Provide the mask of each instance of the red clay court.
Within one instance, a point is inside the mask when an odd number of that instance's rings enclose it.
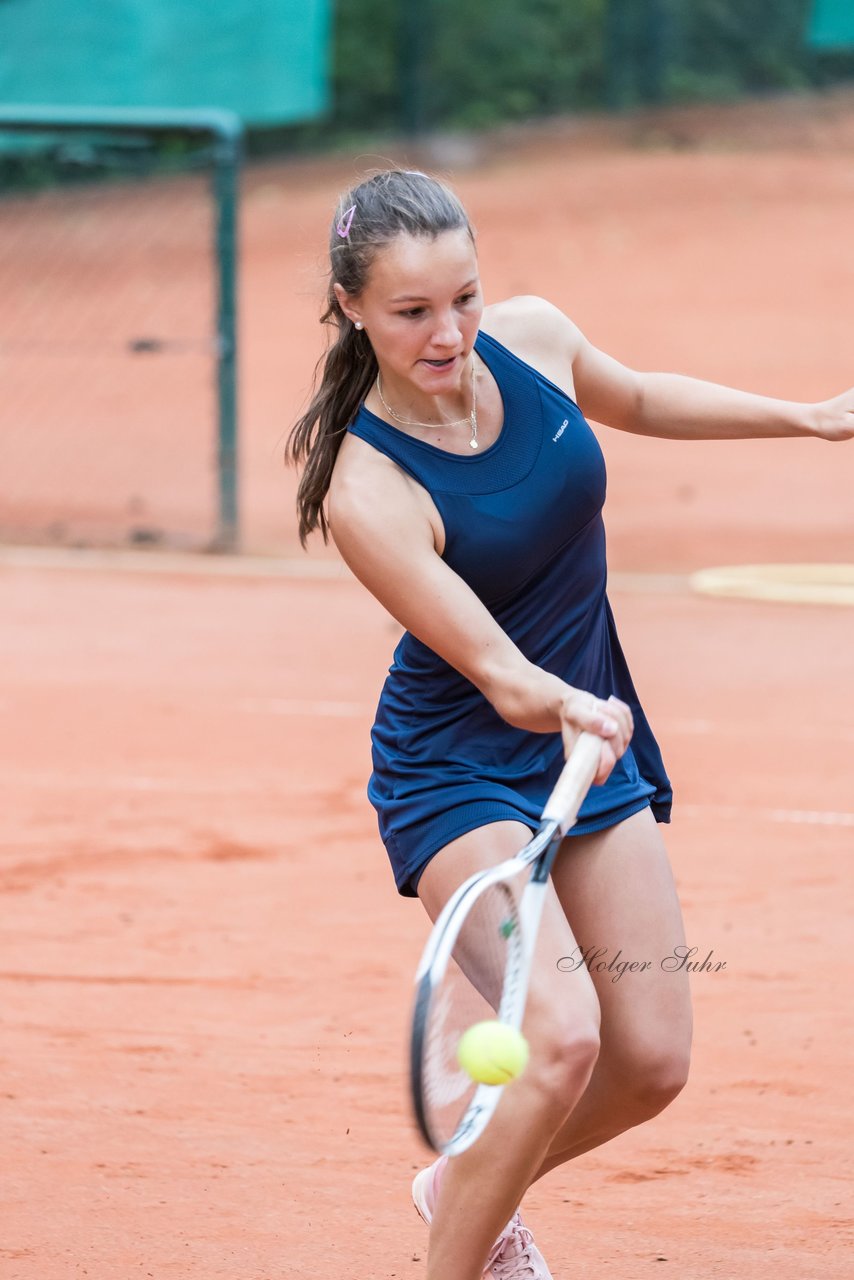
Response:
[[[409,1201],[409,1178],[426,1159],[408,1116],[405,1057],[412,975],[428,926],[419,904],[397,899],[365,794],[371,714],[399,629],[326,551],[302,558],[293,532],[293,479],[281,471],[281,441],[305,396],[320,342],[318,318],[326,221],[338,189],[378,158],[255,166],[247,175],[243,215],[242,414],[247,556],[241,560],[0,548],[4,812],[0,860],[4,912],[0,1123],[5,1161],[0,1272],[4,1280],[333,1277],[410,1280],[425,1275],[426,1235]],[[822,1280],[846,1275],[852,1231],[846,1092],[851,1063],[848,857],[854,847],[854,610],[842,606],[709,598],[691,591],[690,573],[707,566],[759,562],[854,562],[854,446],[801,441],[683,445],[600,430],[609,470],[611,599],[634,676],[675,784],[674,824],[666,831],[692,944],[726,969],[695,974],[695,1066],[687,1089],[663,1116],[567,1166],[531,1191],[527,1216],[558,1280],[678,1276],[680,1280]],[[850,352],[854,202],[854,97],[837,95],[735,109],[688,111],[503,134],[449,173],[477,223],[487,300],[525,291],[550,296],[601,346],[635,367],[669,369],[803,401],[836,395],[854,381]],[[198,440],[168,437],[177,500],[197,492]],[[191,258],[173,268],[191,290]],[[111,495],[92,490],[93,511]]]

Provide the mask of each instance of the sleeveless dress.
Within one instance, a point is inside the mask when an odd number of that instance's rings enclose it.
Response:
[[[635,691],[606,596],[605,532],[602,517],[606,483],[604,461],[598,442],[573,399],[483,331],[474,347],[495,379],[504,404],[504,422],[500,436],[490,448],[462,457],[406,435],[362,406],[348,430],[396,462],[429,492],[443,520],[446,537],[443,559],[470,586],[509,637],[532,663],[601,698],[614,694],[631,706],[635,727],[630,746],[603,785],[591,788],[571,835],[601,830],[650,805],[657,822],[669,822],[672,794],[661,755]],[[372,732],[373,771],[368,789],[400,894],[416,896],[418,879],[430,858],[451,841],[478,826],[511,818],[536,829],[542,808],[565,760],[560,733],[535,733],[508,725],[472,683],[407,631],[398,645],[380,699]]]

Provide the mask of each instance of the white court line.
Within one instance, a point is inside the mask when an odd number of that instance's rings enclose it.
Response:
[[[281,779],[273,776],[266,780],[239,780],[232,777],[212,779],[208,781],[184,780],[171,777],[159,777],[147,775],[111,775],[96,773],[89,776],[73,776],[66,772],[44,773],[3,770],[2,779],[5,784],[23,788],[74,791],[153,792],[196,795],[271,794],[281,794]]]
[[[0,546],[0,568],[79,570],[225,578],[278,578],[312,580],[354,580],[349,570],[338,557],[213,554],[201,552],[24,546]],[[615,571],[608,574],[608,590],[615,593],[659,595],[702,595],[793,603],[854,604],[854,565],[770,565],[715,568],[681,573]]]
[[[354,580],[344,562],[337,558],[322,559],[309,556],[299,557],[231,555],[162,551],[142,551],[78,548],[61,548],[6,546],[0,548],[0,568],[36,570],[72,570],[249,579],[253,578],[320,579]]]
[[[268,779],[213,779],[209,782],[143,775],[115,775],[95,774],[88,777],[72,776],[66,773],[41,773],[21,771],[4,771],[3,782],[24,787],[57,791],[96,791],[160,793],[204,795],[242,794],[247,795],[276,795],[280,793],[280,780],[273,776]],[[731,820],[757,819],[776,824],[854,828],[854,812],[792,809],[727,805],[679,803],[678,798],[673,809],[677,823],[680,816],[703,819],[715,817]]]
[[[765,721],[759,724],[748,721],[734,721],[724,720],[714,721],[702,719],[655,717],[653,727],[661,738],[669,734],[688,736],[735,735],[749,736],[755,734],[766,738],[770,734],[778,733],[782,737],[789,733],[790,726],[782,722],[776,726]],[[803,723],[798,726],[798,738],[818,739],[825,742],[854,742],[854,726],[844,726],[832,727],[815,723]]]
[[[664,573],[633,571],[609,571],[607,582],[609,591],[646,594],[689,594],[690,577],[688,573]]]
[[[23,546],[0,546],[0,568],[118,572],[224,578],[271,578],[354,581],[353,574],[338,557],[322,558],[308,554],[303,556],[210,554],[200,552]],[[611,591],[647,594],[688,594],[690,575],[617,571],[609,574],[608,584]]]
[[[243,698],[233,704],[236,710],[249,713],[288,717],[359,718],[375,715],[375,704],[344,700],[268,698]],[[716,733],[733,733],[747,734],[761,732],[767,735],[768,725],[760,727],[750,722],[714,721],[698,718],[664,718],[654,721],[660,735],[710,736]],[[816,725],[799,727],[799,735],[819,738],[825,741],[854,741],[854,728],[842,727],[838,730]],[[786,726],[780,724],[780,733],[785,732]]]
[[[706,804],[680,804],[677,799],[674,805],[674,816],[677,821],[680,814],[689,817],[709,818],[715,816],[733,820],[757,819],[776,824],[841,827],[854,827],[854,812],[811,810],[796,810],[742,806]]]
[[[238,701],[235,705],[238,710],[252,713],[267,714],[278,716],[345,718],[359,718],[373,715],[374,706],[353,701],[337,700],[283,699],[246,698]]]
[[[672,733],[693,736],[705,736],[713,733],[720,727],[715,722],[700,718],[663,718],[655,720],[655,727],[660,734]]]

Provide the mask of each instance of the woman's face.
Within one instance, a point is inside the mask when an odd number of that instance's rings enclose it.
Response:
[[[466,229],[442,232],[434,238],[400,235],[379,251],[371,267],[367,283],[360,296],[351,296],[335,285],[341,307],[351,319],[361,321],[374,349],[385,385],[402,390],[404,382],[427,395],[439,396],[459,388],[465,364],[475,343],[483,308],[475,247]]]

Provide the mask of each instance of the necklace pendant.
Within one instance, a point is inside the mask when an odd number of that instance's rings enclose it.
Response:
[[[473,450],[477,450],[479,447],[478,441],[475,439],[471,439],[469,442],[469,447]]]

